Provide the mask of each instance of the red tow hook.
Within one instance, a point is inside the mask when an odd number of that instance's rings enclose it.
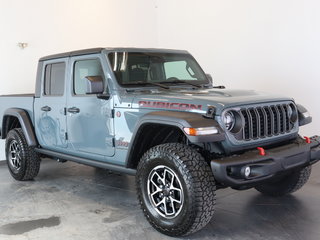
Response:
[[[259,155],[264,156],[266,155],[265,150],[265,149],[261,147],[257,147],[257,148],[259,151]]]
[[[310,144],[311,143],[311,139],[310,138],[305,136],[304,139],[305,139],[307,144]]]

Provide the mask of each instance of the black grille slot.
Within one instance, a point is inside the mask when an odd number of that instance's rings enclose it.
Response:
[[[272,134],[274,130],[273,115],[273,114],[270,107],[265,107],[262,109],[264,109],[266,114],[267,120],[267,125],[266,123],[267,129],[267,134],[268,136],[272,136]]]
[[[245,123],[243,134],[244,139],[250,139],[249,128],[250,130],[249,122],[249,118],[246,110],[241,110],[241,112],[243,116]]]
[[[279,132],[280,128],[279,130],[280,120],[280,115],[278,111],[277,110],[276,106],[271,106],[271,108],[273,115],[274,131],[273,135],[274,133],[274,135],[278,135],[280,131]]]
[[[283,105],[284,113],[286,117],[285,127],[285,131],[288,132],[290,131],[290,119],[288,117],[288,105]]]
[[[290,124],[290,120],[288,117],[288,104],[278,104],[275,105],[259,107],[241,108],[240,112],[244,120],[243,139],[246,140],[252,140],[261,138],[274,136],[287,133],[291,131],[294,125]]]
[[[263,108],[260,108],[260,107],[256,109],[259,117],[259,125],[260,123],[259,130],[260,128],[259,136],[261,137],[265,137],[267,134],[266,129],[267,131],[266,124],[267,123],[265,114]]]

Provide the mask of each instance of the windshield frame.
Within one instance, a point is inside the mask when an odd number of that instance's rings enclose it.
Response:
[[[155,51],[132,51],[124,50],[126,51],[116,50],[106,52],[106,59],[110,68],[110,70],[113,75],[116,82],[120,87],[125,88],[161,88],[160,86],[152,85],[147,83],[160,83],[167,86],[174,87],[183,87],[194,88],[196,84],[201,87],[210,84],[210,82],[206,74],[196,60],[192,55],[185,51],[174,50],[172,51],[162,51],[164,50],[159,51],[153,50]],[[178,82],[171,81],[167,79],[163,79],[158,81],[146,81],[146,84],[140,84],[142,83],[137,84],[133,82],[131,83],[125,83],[121,82],[113,68],[114,66],[110,58],[110,55],[116,53],[122,53],[124,52],[134,54],[143,54],[150,55],[148,54],[171,55],[181,57],[186,56],[186,60],[193,61],[194,66],[197,68],[199,74],[205,78],[202,80],[192,80],[178,79],[182,82]],[[168,82],[165,81],[168,80]]]

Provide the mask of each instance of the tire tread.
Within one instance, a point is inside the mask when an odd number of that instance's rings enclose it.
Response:
[[[152,226],[159,231],[170,236],[183,236],[196,232],[208,224],[212,218],[214,211],[216,198],[215,197],[215,192],[216,188],[215,183],[211,169],[202,156],[194,149],[186,145],[178,143],[168,143],[156,146],[147,151],[140,160],[137,171],[137,185],[138,199],[145,216]],[[149,215],[142,202],[143,198],[140,192],[139,185],[140,187],[140,173],[142,172],[147,161],[160,152],[167,153],[167,157],[176,162],[179,170],[185,180],[188,189],[191,189],[193,197],[192,206],[188,209],[192,209],[188,213],[190,216],[187,223],[182,226],[178,226],[173,229],[161,228]]]
[[[11,175],[17,180],[22,181],[26,181],[34,179],[38,174],[40,169],[40,158],[37,152],[35,152],[34,148],[29,146],[28,145],[25,137],[23,132],[21,128],[16,128],[11,130],[10,130],[7,136],[6,143],[6,148],[7,150],[10,139],[14,139],[20,144],[22,153],[22,161],[25,161],[24,166],[18,174],[13,173],[9,168]]]
[[[301,169],[295,171],[283,179],[278,182],[274,183],[268,183],[260,185],[255,187],[255,189],[263,194],[276,197],[284,196],[285,195],[290,194],[297,191],[304,186],[304,185],[308,180],[311,174],[312,166],[308,166]]]

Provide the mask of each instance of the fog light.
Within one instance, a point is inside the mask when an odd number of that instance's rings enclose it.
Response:
[[[248,165],[246,168],[245,166],[244,173],[244,174],[247,179],[250,175],[251,173],[251,169]]]

